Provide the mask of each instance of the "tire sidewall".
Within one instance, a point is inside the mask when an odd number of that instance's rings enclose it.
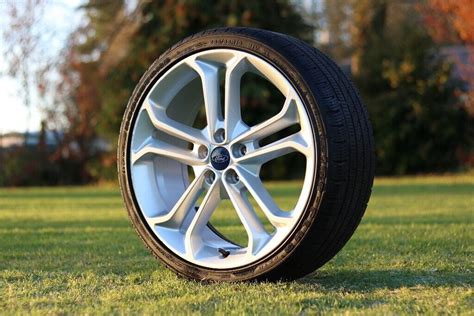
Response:
[[[181,275],[191,279],[223,281],[237,281],[255,279],[274,279],[272,271],[288,259],[305,237],[313,224],[321,204],[326,183],[327,165],[327,143],[325,129],[319,108],[311,91],[297,69],[281,54],[271,47],[251,37],[238,34],[225,34],[217,32],[209,34],[204,32],[186,39],[174,46],[158,58],[140,80],[134,91],[126,108],[120,131],[118,147],[118,175],[123,198],[127,208],[129,216],[137,233],[152,253],[169,268]],[[293,86],[299,95],[306,110],[311,124],[316,151],[315,164],[316,169],[313,178],[311,192],[298,222],[282,243],[266,256],[245,266],[231,269],[212,269],[196,265],[185,260],[177,255],[163,244],[153,232],[146,222],[136,200],[129,170],[129,153],[131,136],[137,115],[144,99],[159,78],[175,64],[184,58],[201,51],[220,48],[239,50],[252,54],[265,60],[281,72]]]

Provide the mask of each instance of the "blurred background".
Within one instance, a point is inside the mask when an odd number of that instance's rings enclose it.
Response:
[[[262,28],[292,35],[302,39],[330,55],[356,84],[368,108],[375,133],[378,175],[422,174],[465,171],[474,165],[474,0],[264,0],[256,1],[234,0],[195,1],[171,0],[148,1],[132,0],[9,0],[0,2],[0,186],[85,184],[116,179],[116,162],[115,153],[121,118],[132,91],[147,68],[161,53],[186,36],[205,29],[222,26],[245,26]],[[272,89],[264,84],[244,86],[240,103],[250,119],[264,115],[258,111],[265,104],[282,105],[272,102]],[[289,179],[295,170],[286,168],[288,161],[281,160],[266,177],[274,179]]]

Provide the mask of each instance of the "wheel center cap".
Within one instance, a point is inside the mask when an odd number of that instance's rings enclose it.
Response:
[[[222,147],[216,147],[212,152],[210,157],[211,163],[214,168],[218,170],[221,170],[226,169],[230,162],[230,156],[229,152],[226,148]]]

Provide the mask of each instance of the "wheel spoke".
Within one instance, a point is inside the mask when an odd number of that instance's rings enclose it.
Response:
[[[224,185],[231,201],[248,235],[248,244],[247,246],[249,255],[252,255],[258,252],[265,244],[271,236],[266,231],[252,206],[248,200],[244,195],[243,188],[240,188],[236,185],[224,181]]]
[[[292,218],[291,213],[287,212],[283,212],[276,204],[271,196],[265,188],[262,182],[259,177],[249,172],[241,167],[235,168],[240,179],[244,184],[246,188],[253,197],[262,210],[265,215],[273,226],[277,228],[286,226]]]
[[[236,55],[232,60],[226,70],[225,85],[225,129],[227,132],[227,139],[231,139],[234,135],[234,130],[241,125],[245,127],[247,126],[242,122],[241,115],[240,94],[241,78],[248,69],[247,58]]]
[[[207,224],[212,214],[218,205],[220,201],[220,182],[217,178],[210,187],[196,213],[185,234],[185,250],[187,254],[193,257],[197,254],[200,248],[203,244],[202,237],[202,233],[204,228]]]
[[[278,114],[267,120],[263,122],[252,127],[244,133],[237,137],[232,143],[244,143],[250,140],[254,141],[262,139],[269,136],[290,126],[298,123],[298,112],[295,100],[290,96],[288,96],[282,109]]]
[[[175,137],[184,141],[196,144],[206,144],[207,142],[203,135],[201,130],[191,127],[171,119],[166,115],[166,110],[154,104],[152,100],[148,99],[144,103],[144,109],[147,113],[151,121],[155,128],[167,134]]]
[[[166,227],[175,228],[181,228],[182,225],[187,214],[192,210],[194,210],[195,204],[204,189],[205,172],[202,172],[199,176],[194,179],[174,206],[171,211],[166,214],[161,216],[151,217],[147,218],[150,224],[155,225],[161,225]]]
[[[168,143],[149,138],[141,148],[135,152],[132,152],[131,157],[131,163],[134,164],[140,160],[153,155],[157,155],[169,158],[190,166],[204,165],[206,162],[198,157],[195,153],[189,150],[169,144]]]
[[[236,159],[235,162],[243,164],[251,164],[261,166],[267,162],[285,155],[293,152],[297,151],[305,155],[309,154],[308,153],[308,147],[303,137],[299,132],[272,143],[260,148],[258,148],[248,153],[244,156]]]
[[[207,120],[208,126],[209,138],[212,139],[218,128],[222,127],[223,119],[220,103],[219,67],[214,64],[202,60],[196,59],[192,61],[187,62],[199,75],[201,79]]]

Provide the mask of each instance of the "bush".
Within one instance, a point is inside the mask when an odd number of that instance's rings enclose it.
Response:
[[[427,34],[406,17],[398,26],[398,31],[380,37],[380,32],[374,32],[360,61],[360,70],[355,79],[367,104],[373,124],[378,162],[377,170],[379,174],[402,174],[453,170],[460,165],[460,157],[471,150],[473,137],[470,127],[474,123],[460,103],[455,92],[462,84],[451,77],[451,66],[438,55],[438,49]]]

